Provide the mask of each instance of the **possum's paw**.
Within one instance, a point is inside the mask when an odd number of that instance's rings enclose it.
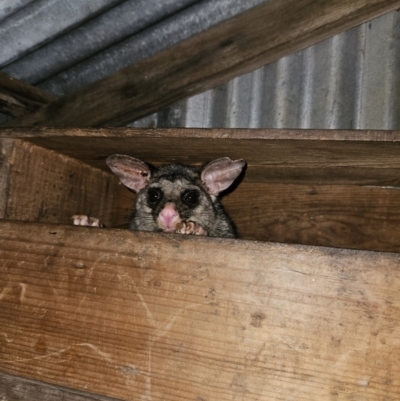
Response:
[[[104,226],[100,221],[98,218],[91,217],[87,215],[75,215],[70,218],[73,220],[73,225],[84,226],[100,227],[104,227]]]
[[[175,233],[191,235],[208,235],[206,230],[201,226],[198,224],[192,221],[183,221],[179,223],[178,223],[176,227]]]

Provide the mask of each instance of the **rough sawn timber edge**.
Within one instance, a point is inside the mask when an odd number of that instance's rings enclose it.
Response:
[[[134,400],[144,397],[154,400],[177,400],[182,399],[227,400],[241,395],[248,400],[315,399],[362,397],[372,401],[400,398],[400,324],[400,255],[231,240],[156,234],[4,221],[0,223],[0,319],[1,371],[112,397]]]

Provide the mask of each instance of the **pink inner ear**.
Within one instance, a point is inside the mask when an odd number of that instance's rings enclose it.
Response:
[[[241,159],[234,161],[227,157],[224,157],[213,161],[206,165],[202,171],[201,178],[208,190],[211,195],[218,195],[222,191],[228,188],[239,175],[245,165],[245,161]]]
[[[106,162],[114,174],[116,174],[124,185],[138,193],[142,189],[147,186],[151,177],[151,172],[148,166],[144,163],[138,159],[129,156],[116,154],[108,157]]]

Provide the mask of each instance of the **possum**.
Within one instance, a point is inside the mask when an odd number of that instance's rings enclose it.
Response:
[[[129,225],[130,230],[175,233],[193,235],[204,235],[216,237],[236,237],[235,230],[229,217],[223,209],[218,196],[223,191],[229,188],[241,173],[245,166],[245,161],[241,159],[233,161],[227,157],[216,159],[205,165],[202,169],[180,164],[171,164],[159,167],[152,171],[149,166],[140,160],[130,156],[116,154],[107,158],[106,162],[112,171],[125,186],[137,193],[136,209]],[[101,226],[99,220],[83,215],[73,216],[74,225],[84,225]]]

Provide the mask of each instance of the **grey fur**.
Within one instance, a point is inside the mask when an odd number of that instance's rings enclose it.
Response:
[[[157,218],[167,202],[173,203],[182,222],[194,222],[203,228],[209,236],[222,237],[236,237],[233,224],[220,203],[218,196],[210,194],[206,184],[202,180],[202,170],[197,168],[178,164],[171,164],[159,168],[152,172],[151,177],[137,193],[136,209],[129,226],[130,230],[153,231],[162,231],[157,222]],[[112,155],[107,161],[110,167],[120,178],[124,183],[125,177],[134,175],[126,172],[126,160],[132,160],[136,163],[132,169],[137,177],[136,165],[141,161],[122,155]],[[183,194],[193,190],[198,194],[198,200],[195,205],[189,205],[183,201]],[[222,161],[221,164],[236,163],[238,172],[233,174],[236,178],[246,163],[242,160],[233,162],[226,157],[215,162]],[[149,192],[153,189],[158,189],[162,194],[161,200],[155,205],[149,201]],[[124,168],[118,169],[124,162]],[[230,185],[233,180],[231,179],[226,187]],[[148,174],[141,174],[147,178]],[[121,164],[120,160],[124,160]]]

